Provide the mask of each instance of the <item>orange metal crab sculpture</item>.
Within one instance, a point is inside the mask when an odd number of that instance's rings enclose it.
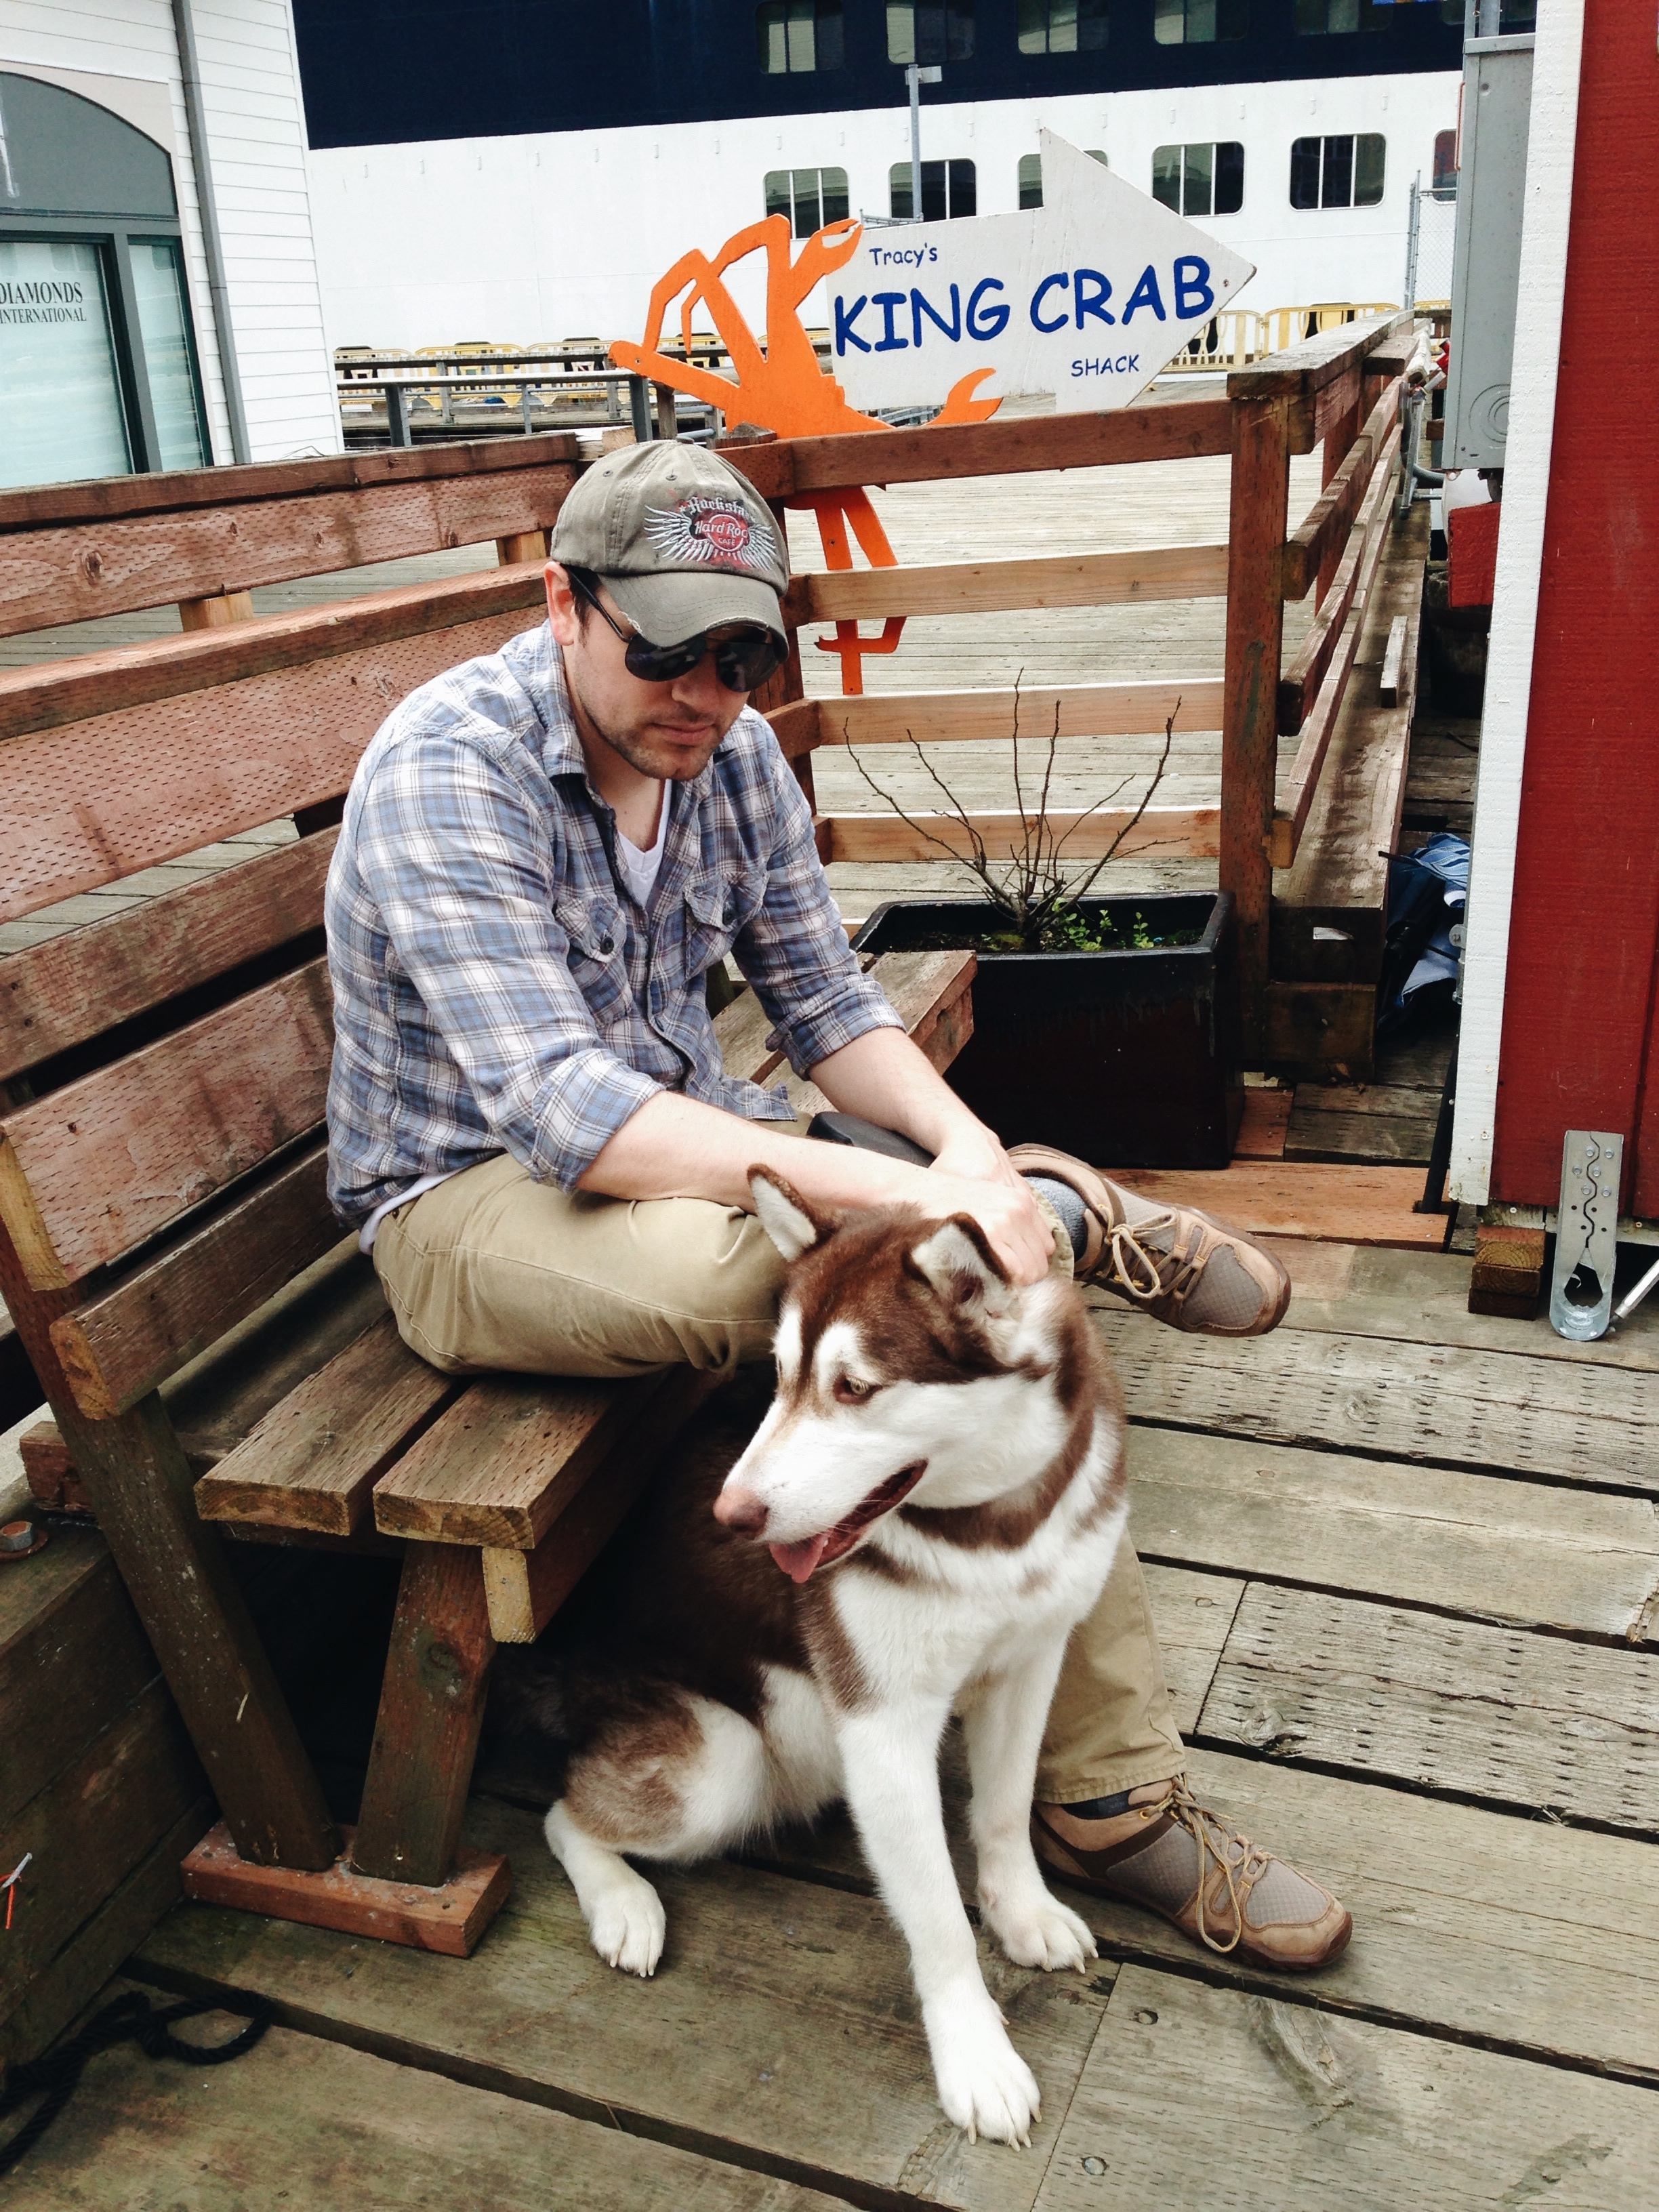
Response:
[[[857,249],[863,225],[852,217],[827,225],[811,236],[792,260],[790,223],[775,214],[735,233],[713,259],[696,249],[679,258],[653,289],[643,343],[616,342],[610,351],[617,365],[724,409],[728,420],[747,421],[785,438],[884,428],[888,425],[849,406],[841,386],[821,367],[799,316],[800,305],[819,281],[843,265]],[[860,489],[796,495],[787,503],[815,512],[827,568],[842,571],[853,566],[849,532],[873,568],[896,565],[896,557],[867,493]],[[856,621],[837,621],[836,640],[818,639],[819,648],[841,654],[843,692],[862,692],[861,657],[896,649],[904,618],[890,617],[878,639],[861,636]],[[756,339],[723,278],[728,268],[758,250],[767,259],[766,343]],[[692,364],[692,308],[702,301],[732,362],[731,378]],[[937,422],[961,423],[988,419],[1001,402],[975,399],[972,392],[994,371],[981,368],[955,385]],[[687,359],[675,358],[659,350],[665,319],[682,294],[680,328]]]

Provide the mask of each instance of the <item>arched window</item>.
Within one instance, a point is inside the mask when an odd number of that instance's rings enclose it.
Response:
[[[10,486],[200,465],[210,459],[185,282],[171,160],[164,149],[114,113],[76,94],[29,77],[0,70],[0,392],[4,393],[0,485]]]
[[[1457,133],[1455,129],[1447,129],[1435,135],[1431,191],[1436,199],[1450,199],[1455,198],[1458,170],[1457,150]]]

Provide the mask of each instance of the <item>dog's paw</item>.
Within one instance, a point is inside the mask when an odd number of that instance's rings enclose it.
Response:
[[[1033,1895],[1018,1900],[1003,1899],[984,1905],[984,1919],[1006,1956],[1018,1965],[1048,1971],[1085,1970],[1086,1961],[1097,1956],[1096,1942],[1086,1923],[1075,1911],[1040,1888]]]
[[[653,1975],[664,1948],[666,1913],[653,1886],[631,1869],[624,1868],[622,1875],[606,1884],[599,1896],[583,1899],[592,1948],[606,1963],[625,1972],[647,1978]]]
[[[1029,2148],[1031,2128],[1040,2114],[1041,2094],[1033,2073],[1012,2045],[994,2005],[982,1992],[979,2002],[927,2008],[927,2024],[940,2102],[946,2115],[974,2141],[981,2138]]]

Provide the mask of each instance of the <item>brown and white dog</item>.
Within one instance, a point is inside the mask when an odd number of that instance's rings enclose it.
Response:
[[[941,1737],[952,1711],[962,1714],[972,1780],[972,1828],[983,1918],[1011,1959],[1029,1967],[1083,1969],[1096,1947],[1083,1919],[1048,1894],[1030,1843],[1029,1814],[1042,1736],[1068,1635],[1100,1595],[1126,1522],[1121,1399],[1079,1299],[1063,1279],[1013,1287],[972,1221],[887,1210],[825,1218],[762,1170],[751,1182],[759,1218],[790,1266],[776,1335],[776,1396],[740,1454],[717,1418],[659,1493],[612,1573],[597,1639],[560,1657],[538,1653],[543,1680],[519,1710],[568,1747],[563,1793],[546,1818],[547,1839],[573,1881],[596,1950],[614,1966],[649,1976],[661,1956],[666,1923],[658,1893],[623,1855],[682,1863],[713,1855],[844,1796],[888,1906],[906,1935],[944,2111],[971,2135],[1025,2142],[1041,2094],[984,1985],[947,1848],[938,1775]]]

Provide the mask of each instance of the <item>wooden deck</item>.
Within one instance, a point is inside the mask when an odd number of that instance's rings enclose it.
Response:
[[[844,1821],[663,1881],[671,1927],[665,1968],[648,1984],[613,1974],[589,1952],[571,1891],[539,1840],[534,1778],[487,1767],[471,1811],[471,1839],[513,1854],[515,1894],[471,1962],[450,1961],[197,1905],[176,1907],[129,1966],[144,1985],[209,1995],[255,1989],[276,2002],[282,2024],[251,2057],[202,2075],[119,2053],[94,2063],[74,2106],[11,2180],[14,2209],[449,2206],[708,2209],[947,2205],[971,2212],[1070,2212],[1151,2200],[1186,2212],[1553,2207],[1615,2212],[1651,2201],[1659,2155],[1659,1317],[1647,1307],[1612,1341],[1571,1347],[1547,1328],[1468,1316],[1467,1259],[1305,1241],[1281,1246],[1297,1286],[1284,1328],[1243,1345],[1182,1338],[1103,1300],[1098,1316],[1130,1395],[1134,1524],[1199,1792],[1339,1889],[1356,1914],[1348,1955],[1315,1978],[1277,1978],[1198,1952],[1150,1915],[1089,1904],[1103,1956],[1087,1979],[1025,1972],[987,1954],[988,1972],[1046,2096],[1031,2151],[969,2145],[939,2114],[903,1956]]]

